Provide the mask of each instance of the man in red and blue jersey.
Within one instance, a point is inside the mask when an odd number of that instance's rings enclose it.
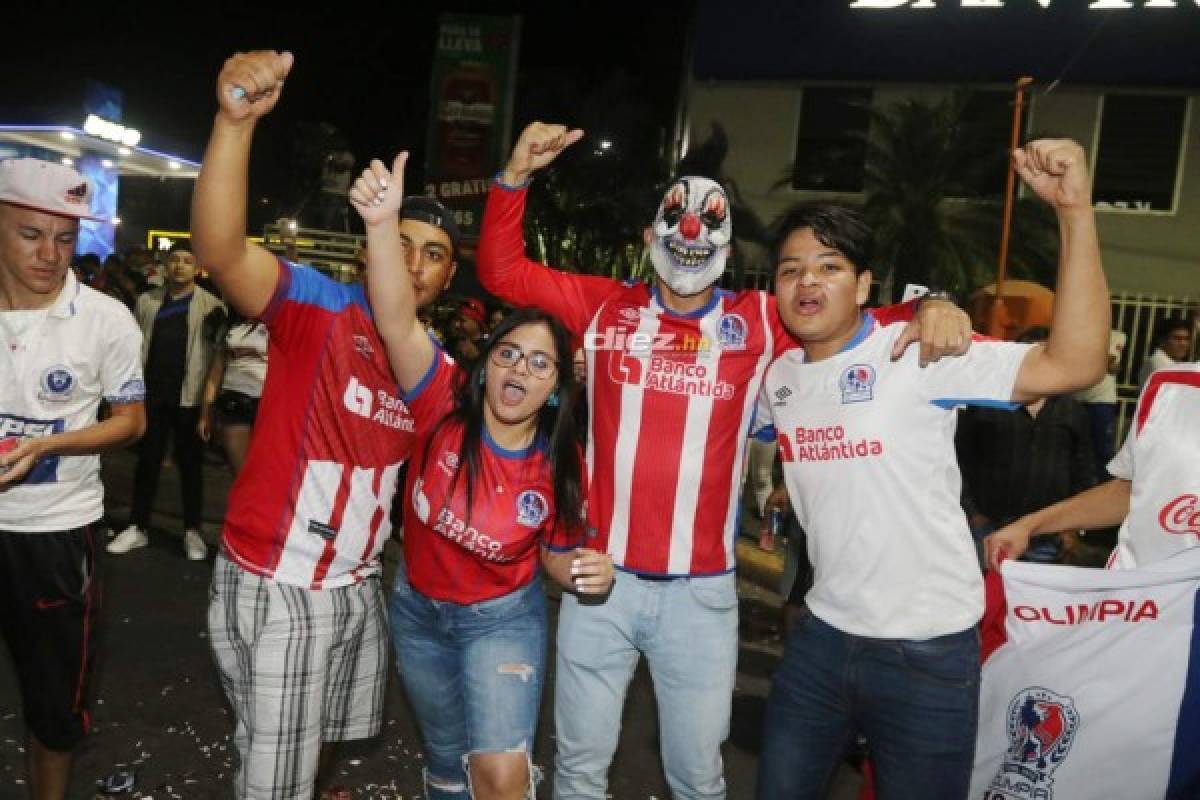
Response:
[[[244,468],[232,488],[214,579],[208,624],[218,667],[237,720],[235,739],[242,761],[236,784],[239,798],[312,797],[319,762],[329,758],[325,743],[372,736],[379,732],[387,664],[387,622],[380,586],[380,550],[391,532],[389,513],[400,466],[410,456],[415,421],[396,387],[361,284],[342,285],[314,270],[282,260],[245,239],[247,171],[254,126],[275,106],[294,61],[291,54],[266,51],[232,56],[224,65],[217,84],[219,107],[192,204],[195,248],[230,304],[247,318],[262,319],[270,333],[268,369],[255,432]],[[415,197],[401,210],[399,224],[419,305],[429,304],[448,284],[454,274],[458,232],[451,216],[435,201]]]
[[[558,632],[555,711],[557,749],[554,791],[557,800],[603,800],[607,787],[607,770],[617,744],[625,692],[641,653],[646,655],[656,689],[665,773],[675,798],[725,798],[720,747],[728,733],[737,657],[737,602],[734,555],[738,494],[747,436],[764,372],[775,357],[796,345],[781,324],[773,297],[762,291],[731,292],[714,288],[726,262],[732,231],[728,199],[719,184],[702,177],[683,177],[670,186],[645,237],[657,275],[653,283],[624,283],[600,277],[560,273],[525,257],[522,224],[527,186],[532,175],[584,134],[561,126],[534,122],[524,131],[488,198],[478,260],[478,276],[484,287],[507,303],[536,306],[558,317],[582,341],[587,360],[589,524],[596,537],[588,546],[611,554],[619,573],[605,603],[585,605],[564,594]],[[965,315],[946,302],[924,303],[920,322],[896,342],[897,354],[920,336],[923,362],[937,343],[947,352],[964,350],[970,337]],[[888,322],[911,315],[910,306],[882,310]]]

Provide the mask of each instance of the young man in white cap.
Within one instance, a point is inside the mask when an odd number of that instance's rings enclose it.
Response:
[[[89,218],[90,186],[76,171],[58,164],[25,158],[0,161],[0,614],[0,629],[12,655],[21,690],[26,729],[26,763],[32,796],[38,800],[58,800],[66,794],[72,750],[88,731],[87,686],[94,648],[96,526],[104,513],[98,453],[134,442],[144,430],[143,385],[140,357],[141,335],[128,310],[116,300],[79,284],[69,267],[81,218]],[[110,404],[111,416],[99,422],[96,415],[102,398]]]

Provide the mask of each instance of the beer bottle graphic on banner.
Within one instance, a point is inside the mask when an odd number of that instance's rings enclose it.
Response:
[[[444,176],[452,178],[476,178],[487,174],[493,165],[489,164],[495,132],[495,115],[497,99],[497,80],[490,65],[479,62],[466,61],[460,63],[445,76],[441,92],[442,102],[439,118],[438,148],[440,152],[437,161]]]

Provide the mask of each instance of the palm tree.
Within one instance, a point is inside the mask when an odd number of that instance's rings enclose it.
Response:
[[[733,241],[728,266],[722,280],[723,285],[733,288],[745,287],[748,271],[766,266],[763,254],[769,243],[770,235],[767,227],[757,213],[746,203],[736,180],[724,171],[724,163],[729,151],[728,135],[719,123],[713,123],[708,138],[694,146],[680,162],[676,170],[677,176],[692,175],[707,177],[721,184],[728,197],[732,221]]]
[[[994,131],[982,129],[967,116],[970,93],[960,92],[938,101],[906,99],[872,111],[872,129],[867,140],[863,210],[874,227],[878,248],[876,254],[885,299],[909,282],[932,285],[964,293],[991,282],[997,260],[1002,216],[1001,207],[1003,185],[990,186],[986,179],[1003,173],[997,169],[1006,157],[1006,142],[995,140]],[[1022,199],[1015,205],[1010,252],[1010,275],[1052,282],[1055,264],[1052,214],[1037,201]]]
[[[538,93],[530,93],[531,105],[547,118],[571,120],[587,132],[586,138],[566,152],[530,188],[526,219],[526,237],[535,258],[567,270],[622,278],[638,276],[642,257],[642,231],[649,223],[667,178],[662,146],[666,134],[653,109],[632,84],[632,78],[618,71],[590,92],[580,92],[578,82],[554,75],[539,83]]]

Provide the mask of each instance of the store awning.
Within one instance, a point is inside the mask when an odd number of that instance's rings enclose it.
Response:
[[[40,148],[57,154],[62,158],[73,161],[86,151],[95,153],[111,161],[120,176],[133,176],[196,179],[201,164],[179,156],[161,152],[142,146],[128,146],[91,135],[80,129],[67,126],[33,125],[0,125],[0,155],[6,144]]]

